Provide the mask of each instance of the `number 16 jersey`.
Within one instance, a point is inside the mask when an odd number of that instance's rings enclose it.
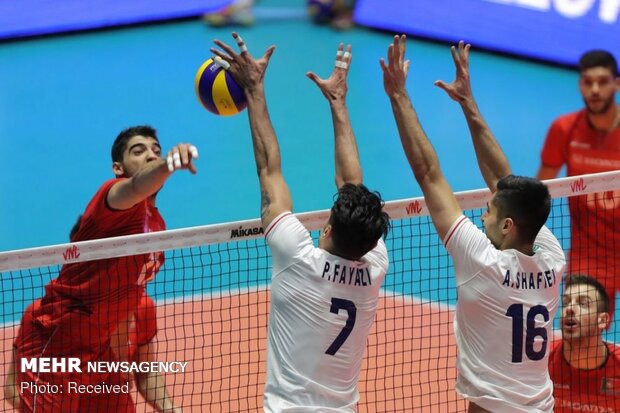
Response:
[[[456,387],[457,393],[488,411],[507,413],[528,413],[549,412],[553,410],[553,386],[549,377],[547,364],[552,336],[552,324],[559,302],[559,291],[566,260],[559,242],[549,229],[543,226],[536,238],[534,245],[534,254],[529,256],[513,249],[499,250],[493,246],[487,236],[466,217],[462,216],[455,221],[444,240],[447,250],[453,258],[458,297],[454,321],[454,328],[458,351],[457,366],[458,371]]]
[[[309,233],[296,217],[289,212],[285,212],[274,219],[266,230],[266,239],[272,253],[273,267],[267,350],[267,373],[263,408],[267,412],[355,412],[359,396],[357,385],[367,342],[367,337],[376,315],[380,288],[388,267],[387,251],[382,240],[359,261],[350,261],[315,247]]]

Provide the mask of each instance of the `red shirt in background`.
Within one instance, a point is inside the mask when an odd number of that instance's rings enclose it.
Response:
[[[554,383],[555,413],[578,412],[592,412],[605,413],[620,412],[620,347],[607,343],[608,357],[605,363],[599,368],[591,370],[582,370],[574,368],[566,361],[563,355],[563,343],[561,339],[553,343],[549,359],[549,372],[551,379]]]
[[[571,247],[569,257],[569,273],[590,275],[595,277],[605,285],[613,304],[614,291],[620,290],[620,190],[569,197],[571,221]],[[559,117],[551,126],[546,138],[542,154],[542,165],[558,168],[566,164],[568,176],[620,170],[620,127],[608,133],[595,130],[589,123],[586,110],[583,110]],[[579,185],[573,185],[574,192],[585,189]]]

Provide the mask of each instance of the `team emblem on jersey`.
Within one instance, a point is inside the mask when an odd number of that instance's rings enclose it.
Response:
[[[617,396],[620,395],[620,379],[614,378],[603,378],[602,381],[602,385],[601,389],[602,393],[606,394],[615,395]]]

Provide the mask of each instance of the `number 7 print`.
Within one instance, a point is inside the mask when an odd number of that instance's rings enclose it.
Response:
[[[353,330],[356,318],[356,306],[352,301],[338,298],[332,298],[332,302],[330,310],[331,313],[338,314],[340,309],[347,310],[348,316],[345,325],[341,331],[325,353],[331,355],[335,355],[336,353],[344,343]]]

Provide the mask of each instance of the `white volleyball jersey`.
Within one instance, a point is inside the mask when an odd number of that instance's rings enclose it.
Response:
[[[346,260],[315,247],[309,232],[290,211],[277,216],[266,230],[266,240],[271,249],[273,267],[267,350],[267,371],[263,410],[267,412],[323,413],[330,412],[355,412],[359,396],[357,385],[369,333],[377,311],[379,292],[388,267],[387,253],[383,239],[359,261]]]
[[[461,215],[448,232],[444,242],[454,262],[458,296],[454,324],[454,328],[458,351],[457,364],[458,372],[456,390],[462,396],[489,411],[506,413],[517,412],[529,413],[554,411],[553,386],[548,373],[548,359],[552,337],[552,325],[559,301],[560,286],[566,262],[563,251],[558,241],[548,228],[543,226],[535,241],[533,256],[528,256],[514,249],[500,251],[493,246],[487,236],[466,217]]]

